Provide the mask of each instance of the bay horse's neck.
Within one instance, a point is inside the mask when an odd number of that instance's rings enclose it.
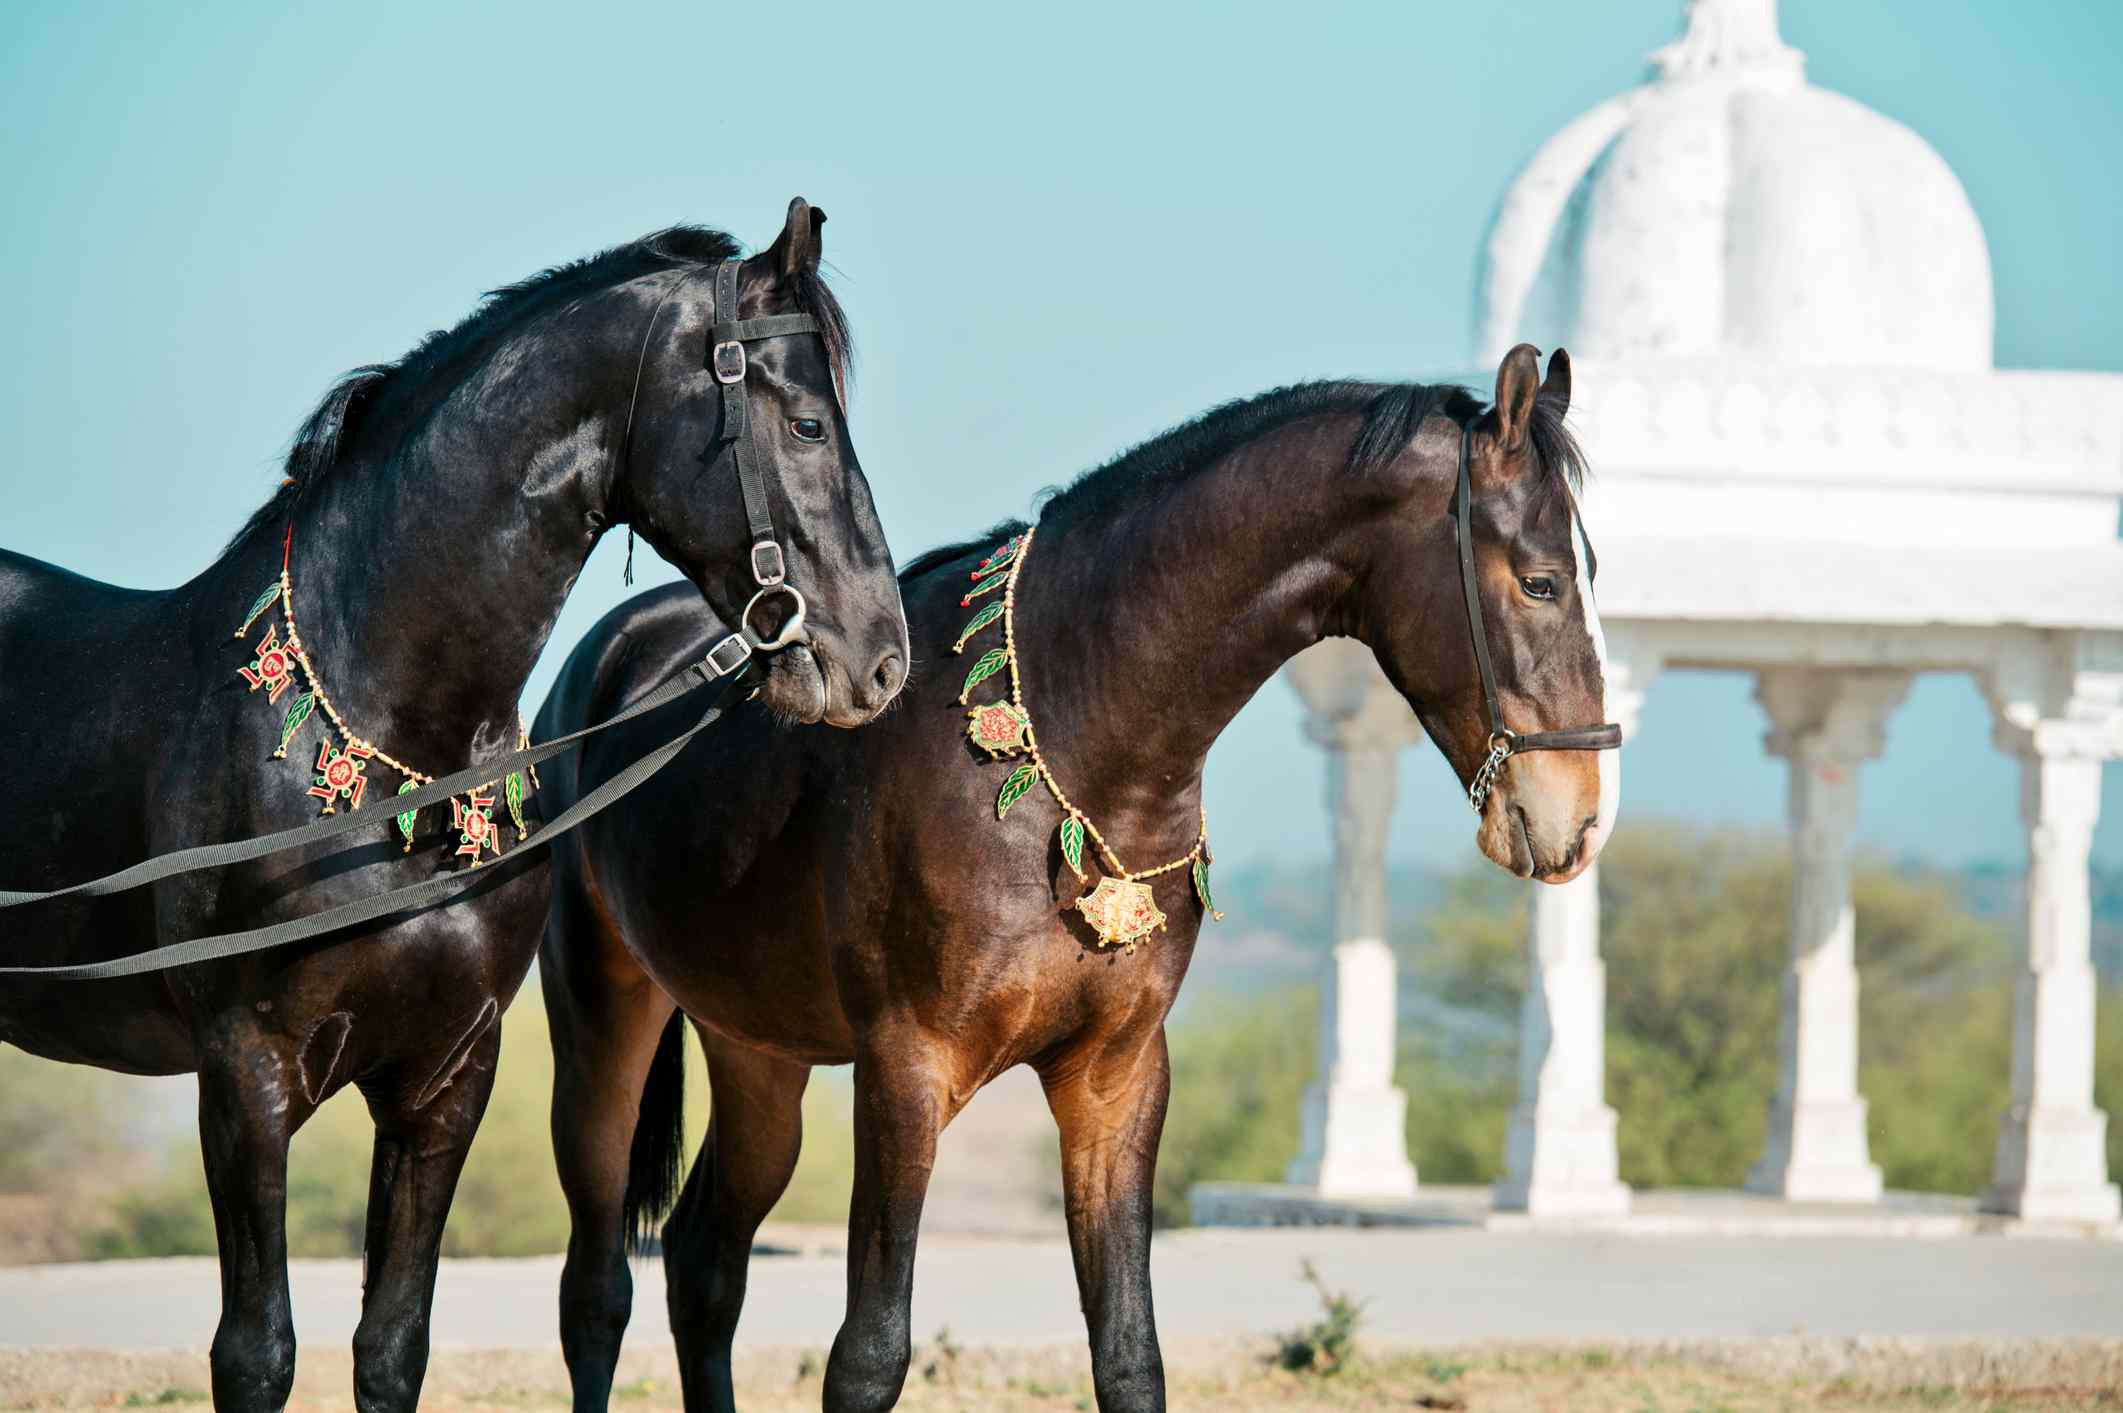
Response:
[[[1343,469],[1359,422],[1355,412],[1325,412],[1296,420],[1229,449],[1184,475],[1165,492],[1114,511],[1057,509],[1042,522],[1016,592],[1017,642],[1028,702],[1044,754],[1070,794],[1107,832],[1129,868],[1151,867],[1185,850],[1196,826],[1202,768],[1210,747],[1241,708],[1291,656],[1342,627],[1335,617],[1353,579],[1360,488]]]
[[[417,767],[438,774],[515,743],[518,697],[606,520],[627,390],[612,369],[614,299],[594,298],[500,335],[487,348],[431,379],[435,386],[393,389],[350,430],[336,466],[299,503],[292,522],[291,583],[299,630],[327,689],[356,730]],[[276,571],[282,537],[269,536]]]

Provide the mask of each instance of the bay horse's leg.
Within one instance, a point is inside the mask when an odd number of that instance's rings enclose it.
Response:
[[[213,1402],[220,1410],[278,1410],[285,1405],[294,1379],[296,1347],[287,1272],[285,1213],[288,1144],[292,1134],[314,1109],[299,1080],[296,1064],[268,1037],[245,1026],[239,1034],[218,1036],[202,1049],[199,1116],[204,1165],[215,1223],[221,1275],[222,1311],[210,1352]]]
[[[943,1041],[922,1032],[906,1029],[864,1038],[855,1064],[855,1157],[847,1261],[848,1307],[828,1360],[823,1402],[826,1413],[876,1413],[897,1403],[911,1358],[910,1305],[918,1229],[939,1133],[962,1101],[954,1095],[955,1058]]]
[[[1042,1068],[1042,1079],[1060,1131],[1066,1216],[1092,1354],[1095,1390],[1100,1413],[1161,1413],[1165,1406],[1164,1372],[1154,1319],[1149,1264],[1154,1167],[1169,1094],[1170,1072],[1164,1035],[1161,1027],[1146,1042],[1120,1052],[1095,1047],[1062,1055]]]
[[[707,1052],[712,1109],[706,1138],[663,1234],[668,1303],[686,1409],[734,1413],[730,1355],[745,1292],[752,1243],[757,1229],[786,1188],[796,1164],[802,1137],[801,1103],[810,1067],[746,1049],[695,1027]]]
[[[473,1024],[479,1028],[446,1054],[439,1069],[424,1059],[415,1075],[387,1074],[361,1084],[377,1128],[366,1219],[365,1279],[361,1317],[353,1339],[356,1406],[363,1413],[407,1413],[417,1407],[429,1352],[429,1325],[443,1230],[462,1168],[492,1090],[502,1030],[491,1010],[481,1012]]]
[[[558,1295],[561,1341],[578,1413],[606,1409],[634,1287],[627,1262],[626,1198],[630,1165],[644,1087],[675,1004],[594,921],[562,903],[548,929],[538,968],[549,1018],[555,1065],[551,1126],[558,1176],[570,1211],[571,1231]]]

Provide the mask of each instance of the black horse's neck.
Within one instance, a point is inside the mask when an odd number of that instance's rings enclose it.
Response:
[[[1361,414],[1353,409],[1307,414],[1206,452],[1165,490],[1113,508],[1056,501],[1041,523],[1016,594],[1017,640],[1028,703],[1045,755],[1073,798],[1106,829],[1129,868],[1151,867],[1185,850],[1197,823],[1201,773],[1208,750],[1239,710],[1290,657],[1328,634],[1349,631],[1337,614],[1361,566],[1361,525],[1371,490],[1345,470]]]
[[[290,519],[292,596],[302,639],[332,698],[352,729],[421,771],[437,775],[515,743],[517,700],[579,570],[607,521],[629,388],[617,369],[634,367],[621,345],[640,338],[642,292],[623,286],[525,320],[407,387],[389,386],[341,443],[336,463],[299,497]],[[279,571],[283,535],[276,530],[240,556],[246,573]],[[229,609],[241,613],[248,599],[239,591]]]

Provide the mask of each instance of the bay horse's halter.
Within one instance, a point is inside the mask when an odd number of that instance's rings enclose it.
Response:
[[[748,365],[745,342],[821,331],[817,320],[809,314],[768,315],[744,321],[737,317],[741,258],[730,258],[718,267],[715,278],[713,316],[706,365],[721,388],[721,416],[713,461],[728,457],[734,466],[752,540],[748,556],[757,590],[739,615],[736,627],[757,651],[770,652],[788,646],[802,635],[808,606],[802,593],[787,581],[785,556],[774,531],[764,477],[751,453],[752,438],[744,386]],[[762,602],[777,595],[793,599],[793,609],[772,638],[760,638],[751,627],[754,611]]]
[[[1456,498],[1453,516],[1461,583],[1486,710],[1489,753],[1468,786],[1469,803],[1478,814],[1482,812],[1496,774],[1511,755],[1537,750],[1616,750],[1623,742],[1618,723],[1574,727],[1539,733],[1517,734],[1504,725],[1473,560],[1473,534],[1471,524],[1471,426],[1463,426],[1459,455]],[[1579,526],[1581,547],[1590,551]]]

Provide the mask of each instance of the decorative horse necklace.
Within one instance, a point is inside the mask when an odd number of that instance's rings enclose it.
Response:
[[[321,814],[332,815],[342,799],[351,811],[360,809],[367,786],[367,764],[378,760],[404,778],[396,793],[406,793],[435,778],[406,764],[353,731],[329,697],[298,633],[292,602],[290,526],[284,541],[282,570],[277,581],[261,593],[232,637],[240,640],[277,600],[287,632],[282,641],[279,623],[269,623],[249,665],[237,670],[252,693],[264,689],[272,706],[295,683],[298,668],[304,685],[283,714],[275,759],[284,759],[295,733],[321,708],[331,728],[320,743],[308,795],[325,801]],[[491,784],[449,801],[460,843],[455,853],[477,867],[486,851],[500,855],[500,829],[494,821],[495,787]],[[508,774],[499,785],[520,842],[529,835],[522,805],[537,783],[534,772]],[[418,810],[401,812],[395,818],[407,853],[411,850]],[[519,721],[519,749],[529,744],[528,733]],[[332,731],[341,739],[335,746]]]
[[[962,654],[970,638],[1001,619],[1005,645],[985,651],[970,668],[958,699],[965,706],[973,688],[1008,667],[1010,699],[974,706],[968,713],[969,739],[997,760],[1025,753],[1029,762],[1017,766],[1003,783],[995,804],[998,821],[1037,783],[1042,784],[1064,812],[1058,837],[1062,855],[1081,881],[1088,879],[1082,856],[1087,833],[1111,871],[1073,904],[1096,932],[1098,948],[1121,946],[1128,955],[1168,923],[1148,880],[1190,866],[1193,885],[1205,911],[1216,921],[1224,916],[1214,908],[1209,882],[1210,852],[1204,807],[1197,839],[1187,855],[1141,872],[1126,869],[1090,817],[1069,801],[1042,754],[1024,698],[1014,635],[1014,601],[1018,577],[1030,550],[1035,528],[1029,527],[985,559],[970,575],[976,586],[961,599],[961,607],[1001,586],[1002,597],[983,606],[966,625],[952,649]]]

